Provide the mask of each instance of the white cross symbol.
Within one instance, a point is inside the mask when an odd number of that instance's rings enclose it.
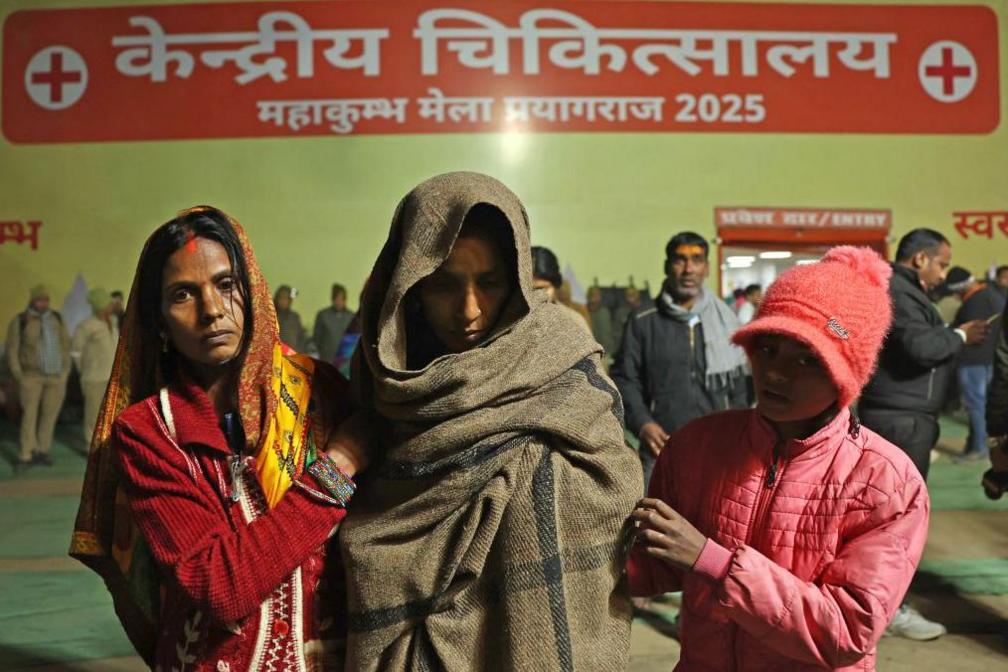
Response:
[[[944,103],[957,102],[967,97],[974,90],[978,77],[978,68],[973,54],[962,44],[948,40],[943,40],[930,45],[921,56],[918,68],[919,79],[925,91],[933,98]]]
[[[75,104],[83,95],[87,87],[88,73],[85,61],[76,51],[64,46],[50,46],[36,53],[29,62],[25,72],[25,88],[32,100],[41,107],[48,110],[63,110]]]

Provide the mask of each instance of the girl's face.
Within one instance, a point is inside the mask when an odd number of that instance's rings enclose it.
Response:
[[[225,248],[218,242],[202,238],[193,238],[190,242],[172,254],[166,262],[162,275],[161,314],[168,338],[180,355],[192,364],[214,367],[229,362],[239,354],[242,344],[244,329],[244,297]]]
[[[793,422],[818,417],[837,401],[838,394],[826,368],[814,351],[802,342],[781,335],[765,334],[756,338],[749,354],[757,400],[757,410],[767,419],[777,422]]]
[[[464,232],[456,241],[448,258],[438,269],[419,284],[419,296],[425,317],[441,344],[450,352],[459,353],[471,349],[487,338],[497,322],[511,292],[510,271],[506,264],[505,256],[490,236],[474,230],[471,234]]]

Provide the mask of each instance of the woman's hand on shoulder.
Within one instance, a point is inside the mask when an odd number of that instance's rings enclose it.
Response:
[[[373,417],[366,413],[358,412],[352,415],[339,426],[336,431],[331,434],[325,449],[325,454],[351,477],[364,470],[370,462],[370,457],[374,440]]]

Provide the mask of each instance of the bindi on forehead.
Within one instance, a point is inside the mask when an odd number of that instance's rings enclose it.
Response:
[[[681,245],[676,248],[675,252],[676,256],[687,258],[699,256],[704,256],[704,251],[702,247],[698,245]]]
[[[170,277],[174,280],[182,277],[192,279],[197,277],[210,276],[228,272],[232,270],[230,259],[224,247],[218,242],[197,236],[189,239],[166,260],[163,273],[166,280]]]

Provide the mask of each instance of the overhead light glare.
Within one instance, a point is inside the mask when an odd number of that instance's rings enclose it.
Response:
[[[759,258],[768,260],[777,259],[787,259],[792,257],[792,252],[788,251],[767,251],[759,254]]]

